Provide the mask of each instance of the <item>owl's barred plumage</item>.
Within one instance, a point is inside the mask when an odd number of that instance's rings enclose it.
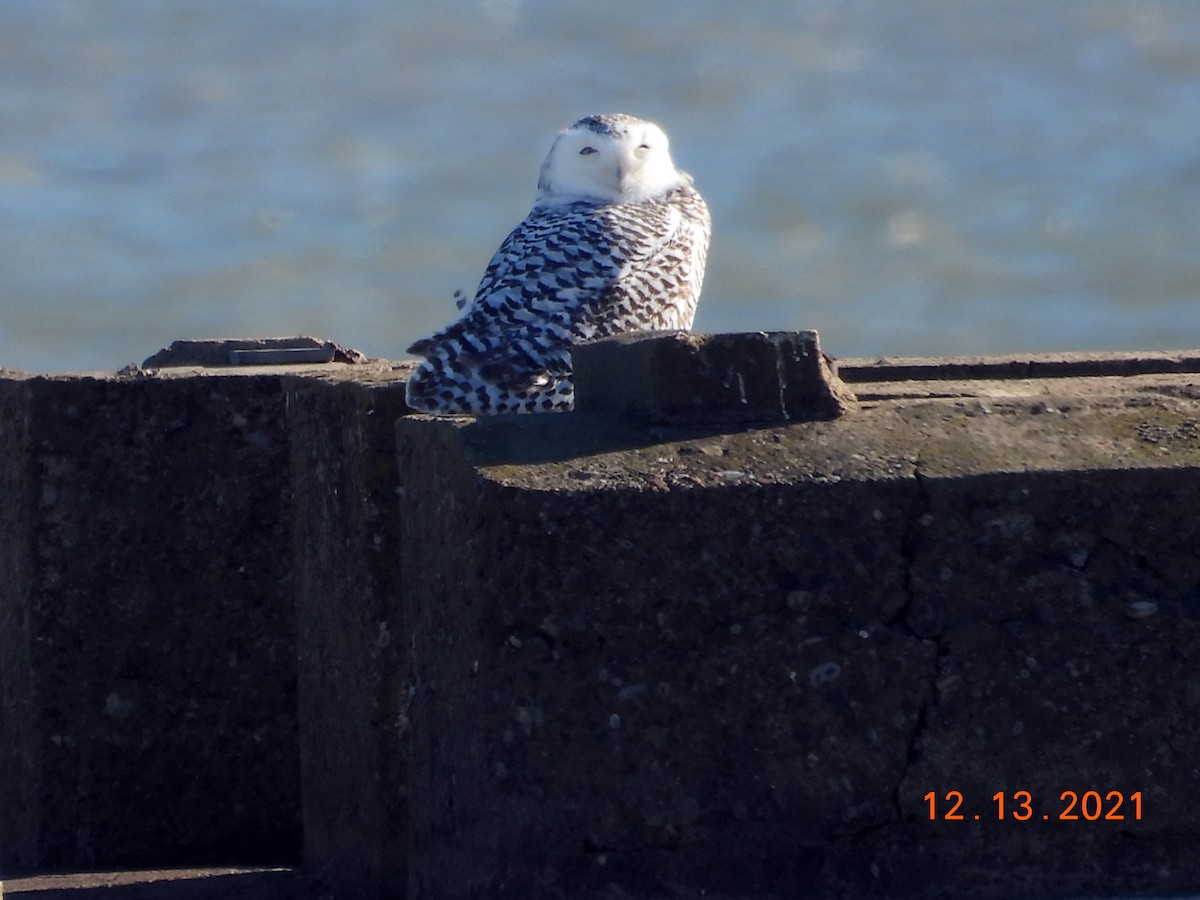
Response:
[[[666,136],[656,125],[623,114],[583,118],[558,136],[542,167],[535,204],[527,218],[510,233],[491,260],[476,293],[455,322],[409,349],[427,358],[412,374],[407,389],[408,406],[421,411],[446,414],[478,414],[571,410],[574,401],[570,348],[576,343],[630,331],[691,329],[701,286],[710,231],[709,211],[687,174],[676,170],[669,156]]]

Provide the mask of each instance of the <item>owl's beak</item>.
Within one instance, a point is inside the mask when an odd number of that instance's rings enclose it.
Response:
[[[620,156],[617,163],[617,182],[622,193],[627,193],[638,186],[641,182],[642,168],[641,160],[633,150]]]
[[[632,183],[632,177],[630,167],[623,161],[618,163],[617,172],[617,183],[620,191],[623,193],[627,192]]]

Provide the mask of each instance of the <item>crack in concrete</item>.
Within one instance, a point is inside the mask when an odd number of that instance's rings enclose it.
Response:
[[[900,585],[905,598],[904,604],[897,612],[889,626],[908,636],[924,642],[933,643],[937,651],[931,663],[924,700],[919,707],[905,747],[905,764],[892,792],[892,803],[895,822],[901,822],[904,818],[901,797],[901,792],[913,765],[917,761],[919,744],[928,727],[929,713],[939,700],[938,675],[943,659],[949,652],[936,632],[933,638],[924,637],[913,628],[908,618],[916,599],[913,579],[919,544],[919,529],[925,527],[922,521],[932,508],[932,501],[919,455],[914,466],[913,476],[919,491],[901,540],[901,554],[905,564]]]
[[[914,603],[913,572],[917,551],[919,529],[923,527],[921,519],[931,512],[932,504],[922,467],[922,460],[918,457],[914,464],[913,477],[918,490],[917,496],[907,520],[905,530],[901,538],[900,551],[905,563],[901,581],[901,589],[906,601],[893,617],[889,624],[917,637],[908,620],[908,615]]]

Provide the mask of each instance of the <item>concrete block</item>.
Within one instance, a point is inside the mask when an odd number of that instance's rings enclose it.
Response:
[[[29,599],[35,563],[29,548],[31,511],[34,507],[30,442],[30,395],[23,378],[13,375],[0,378],[0,878],[7,871],[26,870],[37,863],[40,821],[39,788],[38,712],[33,691],[33,637]]]
[[[264,365],[270,366],[333,363],[361,364],[367,362],[367,357],[359,351],[344,347],[331,341],[312,337],[303,336],[290,338],[179,340],[148,358],[142,364],[143,369],[186,367],[220,368],[224,367]]]
[[[407,634],[401,599],[394,421],[406,412],[403,379],[378,382],[340,381],[308,376],[285,378],[295,505],[296,591],[301,775],[303,788],[304,862],[340,898],[404,898],[407,880],[408,832]]]
[[[838,361],[838,373],[847,383],[877,383],[883,381],[923,380],[950,381],[1141,376],[1155,374],[1180,374],[1200,372],[1200,351],[1124,351],[1120,352],[1067,352],[1001,356],[887,358],[845,358]]]
[[[702,335],[683,332],[629,334],[582,345],[572,351],[577,411],[641,418],[661,423],[766,422],[836,418],[855,406],[853,393],[836,377],[820,348],[816,331]]]
[[[746,484],[702,490],[607,489],[580,484],[545,490],[471,474],[449,423],[401,422],[401,451],[423,483],[405,482],[406,547],[423,546],[421,569],[412,571],[414,659],[413,742],[427,751],[410,761],[413,822],[410,890],[414,896],[485,896],[502,891],[524,896],[659,895],[663,894],[794,895],[822,878],[823,846],[888,821],[935,664],[934,644],[884,625],[904,607],[902,528],[919,496],[915,484],[757,488]],[[653,452],[674,456],[679,448],[658,446]]]
[[[671,429],[576,416],[468,421],[410,417],[397,424],[412,689],[410,896],[566,896],[1011,897],[1183,892],[1200,885],[1194,755],[1200,736],[1193,682],[1200,639],[1200,528],[1191,512],[1200,501],[1200,395],[1175,377],[1013,383],[984,397],[948,383],[941,398],[884,398],[848,417],[751,429]],[[1018,818],[1021,790],[1031,793],[1029,822]],[[945,818],[961,793],[963,820]],[[1003,820],[993,796],[1008,798]]]
[[[937,375],[936,386],[866,381],[856,414],[824,420],[767,400],[767,358],[791,362],[773,336],[746,335],[683,351],[686,364],[656,369],[651,346],[594,414],[472,419],[401,418],[404,365],[317,366],[300,371],[174,369],[115,378],[0,378],[0,873],[62,868],[292,862],[303,844],[307,867],[340,897],[543,896],[1005,897],[1175,893],[1200,887],[1194,751],[1200,740],[1194,679],[1200,624],[1200,426],[1200,391],[1180,373],[1034,379],[1028,366],[989,365],[984,382]],[[744,337],[746,364],[720,355]],[[964,820],[945,818],[958,794]],[[1029,791],[1030,820],[1014,818]],[[716,411],[696,416],[698,395]]]
[[[299,855],[299,766],[296,730],[291,507],[282,396],[276,379],[251,377],[170,379],[63,377],[0,378],[0,481],[4,490],[0,518],[0,718],[0,872],[184,864],[201,861],[290,861]]]

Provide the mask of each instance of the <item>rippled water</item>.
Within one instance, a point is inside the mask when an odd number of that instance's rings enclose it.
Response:
[[[698,331],[818,328],[830,353],[852,355],[1196,347],[1200,338],[1200,3],[1079,0],[826,0],[693,0],[649,4],[639,0],[451,0],[440,2],[261,0],[4,0],[0,5],[0,365],[31,370],[115,369],[181,337],[319,334],[381,356],[402,357],[406,344],[452,317],[455,288],[473,289],[495,245],[527,211],[540,161],[555,131],[591,111],[625,111],[660,121],[714,211],[715,230]]]

